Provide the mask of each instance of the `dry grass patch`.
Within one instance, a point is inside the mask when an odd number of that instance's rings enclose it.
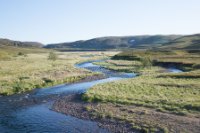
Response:
[[[85,61],[90,60],[94,60],[106,57],[108,57],[114,54],[115,53],[109,52],[56,52],[58,59],[54,61],[52,60],[48,60],[49,53],[36,53],[38,54],[30,53],[25,55],[27,56],[15,56],[8,60],[0,60],[0,94],[7,95],[24,92],[35,88],[40,88],[53,85],[72,82],[79,80],[87,76],[89,76],[93,74],[93,73],[88,71],[84,69],[80,69],[73,67],[76,63]],[[90,57],[83,57],[83,55],[90,55],[94,55]]]

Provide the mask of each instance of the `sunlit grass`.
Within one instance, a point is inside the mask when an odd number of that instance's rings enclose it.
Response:
[[[187,112],[193,113],[196,112],[200,112],[200,71],[197,69],[191,70],[193,71],[174,74],[166,73],[164,68],[153,66],[149,68],[137,67],[142,65],[138,60],[110,60],[99,64],[110,69],[129,72],[139,72],[140,76],[135,78],[99,85],[98,85],[87,91],[87,93],[82,97],[88,101],[96,101],[116,103],[131,105],[143,106],[153,108],[160,110],[164,110],[179,114],[183,114]],[[192,55],[184,54],[184,55],[181,59],[184,63],[190,60],[190,58],[185,56],[191,56]],[[159,55],[158,53],[154,53],[154,56],[159,57],[159,59],[162,59],[163,53]],[[196,56],[195,58],[200,57],[197,55],[193,55],[192,57]],[[170,57],[171,61],[176,62],[176,57],[174,61]],[[182,54],[185,52],[176,54],[177,55]],[[191,62],[194,63],[199,63],[197,62]],[[139,54],[142,55],[142,53]]]
[[[145,75],[146,76],[141,76],[134,79],[125,80],[96,86],[89,90],[85,95],[88,99],[88,101],[99,101],[117,103],[127,104],[131,104],[156,108],[162,108],[166,110],[177,112],[186,111],[200,111],[200,79],[183,79],[161,78],[157,78],[153,76],[149,76]]]
[[[7,95],[24,92],[36,88],[40,88],[53,85],[65,83],[74,82],[79,80],[85,77],[94,74],[84,69],[80,69],[73,67],[76,63],[85,61],[90,60],[96,60],[96,59],[108,57],[112,55],[117,52],[56,52],[57,56],[58,54],[58,59],[54,61],[48,59],[49,52],[44,53],[43,51],[43,53],[39,53],[35,54],[31,53],[25,55],[19,56],[20,55],[13,56],[8,60],[0,60],[0,94]],[[90,55],[89,57],[85,57],[83,56],[88,56],[86,55]]]

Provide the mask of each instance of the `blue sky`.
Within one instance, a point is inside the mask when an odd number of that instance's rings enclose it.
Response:
[[[89,39],[91,38],[105,36],[123,36],[128,35],[159,34],[192,34],[200,32],[200,0],[0,0],[0,38],[6,38],[24,41],[36,41],[44,43],[49,43],[64,42]]]

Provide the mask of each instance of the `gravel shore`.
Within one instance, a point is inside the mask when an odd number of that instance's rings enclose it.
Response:
[[[98,124],[100,127],[108,129],[110,132],[121,133],[127,132],[132,133],[139,133],[139,131],[135,130],[134,131],[132,127],[130,124],[112,119],[106,118],[99,118],[96,116],[92,115],[92,112],[88,111],[85,107],[89,104],[93,104],[95,106],[98,104],[96,103],[89,103],[82,101],[81,96],[81,94],[77,95],[77,94],[75,95],[63,96],[63,97],[56,101],[53,105],[52,110],[69,115],[82,119],[84,119],[98,122]]]

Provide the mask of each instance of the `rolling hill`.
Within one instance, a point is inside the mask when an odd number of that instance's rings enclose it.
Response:
[[[15,55],[21,53],[25,54],[30,53],[39,53],[49,51],[49,50],[43,48],[43,44],[36,42],[27,42],[15,41],[7,39],[0,39],[0,59],[5,57],[4,56],[8,57],[6,56],[11,55]]]
[[[167,43],[172,41],[172,40],[176,39],[181,36],[179,35],[165,35],[167,36],[161,35],[156,35],[152,36],[148,35],[143,35],[145,36],[133,36],[115,37],[106,37],[96,38],[88,40],[82,41],[70,42],[54,44],[50,44],[45,46],[45,48],[56,49],[64,50],[62,49],[71,50],[108,50],[115,49],[134,48],[149,48],[161,46],[163,43]]]
[[[44,45],[38,42],[27,42],[15,41],[7,39],[0,39],[0,46],[6,46],[21,47],[29,47],[42,48],[43,46]]]
[[[167,43],[161,44],[163,45],[159,48],[164,49],[175,49],[184,50],[182,49],[189,50],[200,50],[200,34],[195,34],[193,35],[183,36],[172,41]]]
[[[18,50],[22,48],[26,49],[39,49],[44,48],[51,49],[55,49],[63,51],[74,50],[106,50],[123,49],[127,49],[131,48],[138,49],[145,49],[176,50],[200,50],[200,34],[195,34],[193,35],[184,36],[178,35],[152,35],[132,36],[112,37],[103,37],[82,41],[70,42],[53,44],[45,45],[42,44],[37,42],[28,42],[14,41],[7,39],[0,39],[0,46],[1,50],[6,49],[14,49]]]

